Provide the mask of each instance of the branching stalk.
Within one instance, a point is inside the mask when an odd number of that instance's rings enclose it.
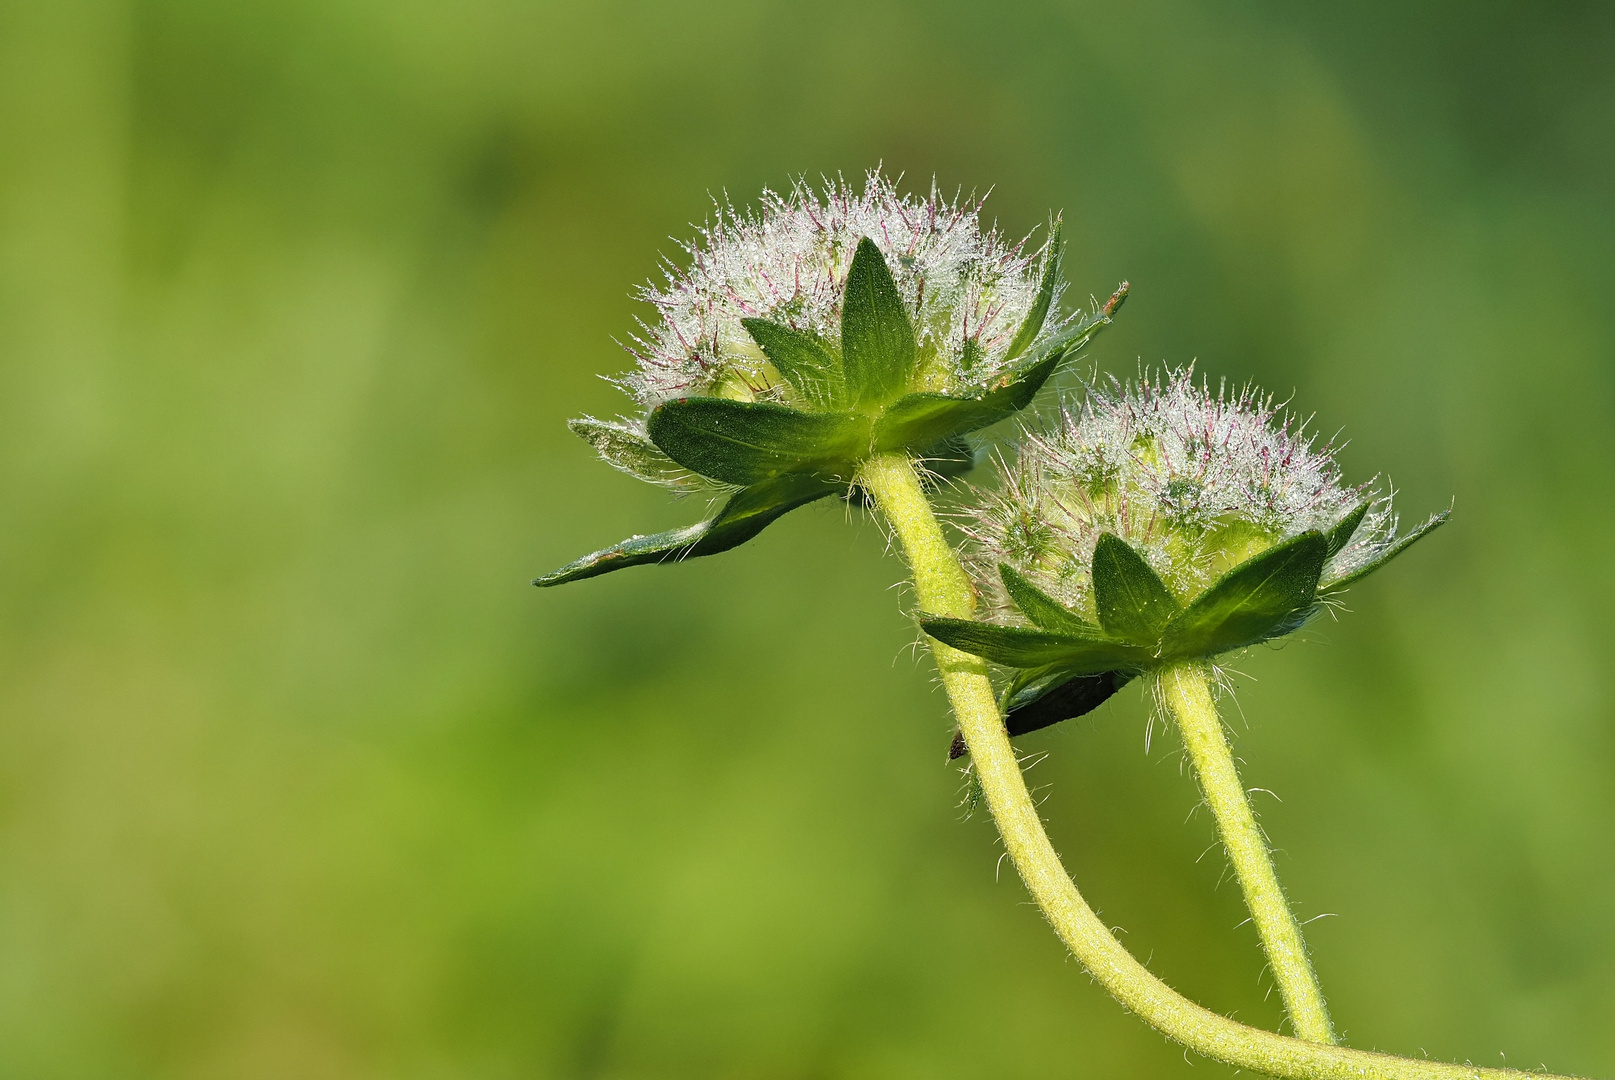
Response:
[[[1299,927],[1276,876],[1270,853],[1256,822],[1219,717],[1209,683],[1206,665],[1186,662],[1166,668],[1157,675],[1158,699],[1177,721],[1207,804],[1212,810],[1227,856],[1234,868],[1288,1014],[1299,1038],[1328,1044],[1336,1041],[1331,1021]]]
[[[1242,1025],[1188,1000],[1149,971],[1120,944],[1079,893],[1047,837],[1010,744],[983,660],[933,641],[932,650],[995,822],[1019,874],[1053,928],[1093,977],[1121,1003],[1166,1036],[1211,1059],[1270,1076],[1308,1080],[1541,1080],[1545,1075],[1403,1058],[1293,1038]],[[913,573],[920,607],[937,614],[967,619],[975,610],[975,594],[936,520],[909,458],[892,453],[867,460],[858,480],[877,503],[896,535]]]

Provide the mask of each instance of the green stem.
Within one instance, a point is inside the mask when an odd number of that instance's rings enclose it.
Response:
[[[1077,890],[1048,839],[1007,736],[984,661],[933,640],[932,651],[996,824],[1018,872],[1053,928],[1089,972],[1122,1004],[1164,1035],[1209,1058],[1258,1073],[1292,1080],[1557,1080],[1537,1074],[1409,1059],[1302,1040],[1252,1028],[1217,1014],[1183,997],[1136,960],[1116,939]],[[866,461],[858,481],[874,499],[895,532],[912,571],[921,608],[939,614],[968,619],[975,611],[975,593],[937,522],[908,457],[889,453]]]
[[[1184,663],[1163,669],[1156,677],[1159,699],[1177,721],[1207,803],[1212,811],[1228,857],[1234,868],[1297,1036],[1313,1042],[1332,1043],[1336,1041],[1331,1021],[1297,923],[1276,876],[1268,848],[1254,818],[1248,796],[1240,780],[1209,684],[1207,667],[1198,663]]]

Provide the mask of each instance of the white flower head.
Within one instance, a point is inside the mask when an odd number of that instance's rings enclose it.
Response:
[[[746,318],[762,318],[813,334],[833,345],[837,341],[847,275],[860,239],[871,238],[886,259],[915,327],[920,359],[915,389],[965,393],[985,386],[1002,367],[1015,334],[1038,298],[1039,254],[1026,251],[1026,241],[1009,242],[980,220],[981,199],[941,196],[934,185],[927,196],[904,195],[878,170],[870,171],[860,193],[843,179],[825,180],[818,189],[799,181],[784,196],[765,190],[758,210],[742,211],[727,203],[717,204],[715,219],[684,247],[689,267],[666,263],[664,286],[647,285],[639,294],[660,313],[655,323],[643,323],[630,348],[639,366],[619,381],[647,409],[679,396],[709,396],[790,401],[792,393],[740,322]],[[1056,335],[1070,319],[1060,315],[1057,296],[1036,343]]]
[[[1027,435],[1013,464],[1000,463],[1001,490],[982,494],[970,520],[973,570],[999,614],[1013,611],[996,569],[1005,562],[1076,611],[1094,612],[1091,561],[1101,533],[1113,533],[1141,553],[1181,603],[1191,600],[1225,571],[1277,543],[1312,529],[1327,534],[1358,506],[1370,506],[1357,528],[1325,565],[1324,580],[1344,579],[1382,559],[1398,541],[1390,494],[1376,484],[1344,485],[1332,445],[1320,446],[1292,416],[1255,388],[1212,390],[1190,367],[1136,380],[1091,386],[1080,406],[1063,411],[1052,433]]]

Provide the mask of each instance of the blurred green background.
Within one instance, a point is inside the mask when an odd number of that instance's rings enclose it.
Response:
[[[692,521],[700,511],[601,466],[562,421],[625,404],[608,383],[640,307],[627,296],[727,190],[740,203],[795,176],[886,165],[916,185],[993,189],[990,210],[1016,234],[1064,210],[1076,296],[1135,283],[1124,317],[1089,353],[1102,372],[1194,359],[1213,378],[1257,379],[1347,438],[1350,475],[1389,474],[1410,519],[1457,501],[1453,525],[1351,594],[1351,614],[1239,662],[1238,745],[1281,865],[1308,927],[1336,1017],[1355,1046],[1610,1076],[1615,1068],[1615,118],[1615,7],[1574,3],[820,3],[74,2],[0,4],[0,1076],[21,1078],[1220,1077],[1124,1014],[1064,954],[1006,869],[989,822],[961,820],[959,774],[941,761],[949,725],[876,524],[840,505],[796,513],[733,555],[535,592],[528,578],[626,534]],[[1249,927],[1170,735],[1145,748],[1146,708],[1132,690],[1093,717],[1026,739],[1056,841],[1089,897],[1140,957],[1198,1001],[1266,1026],[1280,1018]]]

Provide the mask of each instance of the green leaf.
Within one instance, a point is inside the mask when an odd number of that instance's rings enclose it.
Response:
[[[1326,534],[1328,544],[1327,557],[1332,558],[1346,547],[1370,508],[1370,502],[1364,502],[1347,514],[1334,526]]]
[[[866,237],[859,242],[847,279],[841,327],[842,358],[847,388],[854,407],[869,409],[884,405],[899,396],[908,386],[915,370],[917,341],[906,307],[883,256],[873,241]]]
[[[938,393],[924,392],[905,395],[888,407],[876,423],[875,442],[878,449],[885,451],[916,447],[981,429],[1013,415],[1027,406],[1065,358],[1063,353],[1049,356],[1008,376],[994,389],[978,397],[956,397]]]
[[[1073,675],[1131,668],[1149,660],[1145,650],[1104,638],[1095,632],[1085,635],[1013,627],[949,618],[922,616],[919,621],[926,633],[955,648],[1010,667],[1032,667],[1057,666],[1069,670]]]
[[[1451,511],[1445,511],[1434,515],[1422,525],[1396,542],[1368,563],[1353,570],[1340,577],[1332,579],[1319,586],[1319,593],[1331,593],[1341,590],[1380,568],[1447,521]]]
[[[764,482],[734,493],[716,517],[694,525],[647,536],[637,536],[579,559],[533,581],[535,586],[546,587],[596,576],[633,565],[681,560],[724,552],[751,539],[780,516],[800,506],[843,490],[841,485],[804,475],[794,475]]]
[[[1000,563],[998,567],[1000,578],[1011,599],[1023,614],[1038,627],[1050,631],[1092,634],[1097,628],[1041,590],[1023,575],[1006,563]]]
[[[953,396],[929,391],[904,395],[888,407],[877,422],[875,441],[878,450],[911,449],[949,436],[976,431],[1007,418],[1026,408],[1069,355],[1111,322],[1111,315],[1126,295],[1126,284],[1108,304],[1039,346],[1030,357],[1000,375],[990,389],[974,397]]]
[[[1183,609],[1143,556],[1123,540],[1111,533],[1102,533],[1096,545],[1092,563],[1095,604],[1101,627],[1110,635],[1142,645],[1153,646],[1158,642],[1167,623]]]
[[[591,417],[583,417],[568,421],[568,428],[592,446],[606,462],[619,470],[644,481],[683,490],[693,490],[707,485],[706,480],[673,461],[652,443],[647,436],[628,424],[601,421]]]
[[[1005,360],[1013,360],[1030,347],[1041,331],[1058,287],[1062,257],[1061,246],[1062,222],[1057,219],[1052,224],[1049,238],[1045,247],[1041,280],[1039,290],[1033,303],[1010,345]]]
[[[1295,628],[1301,615],[1314,605],[1319,577],[1327,552],[1327,539],[1319,532],[1309,531],[1273,546],[1229,570],[1169,623],[1163,635],[1161,651],[1162,658],[1207,656],[1257,642]]]
[[[652,412],[646,425],[651,439],[672,460],[700,474],[725,483],[747,485],[795,472],[850,478],[854,462],[869,452],[870,424],[867,418],[845,413],[808,413],[769,402],[742,402],[719,398],[692,397],[666,402]]]
[[[822,409],[833,409],[845,404],[845,384],[840,360],[826,342],[814,335],[763,319],[749,318],[741,320],[742,324],[781,375],[813,405]]]

